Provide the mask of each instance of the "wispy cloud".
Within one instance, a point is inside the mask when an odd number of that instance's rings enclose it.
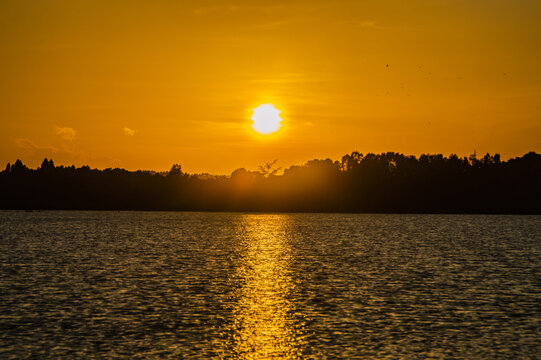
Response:
[[[77,134],[76,130],[70,127],[60,127],[56,126],[55,129],[56,134],[60,136],[63,139],[67,141],[73,141],[75,138]]]
[[[362,28],[377,29],[389,29],[391,28],[380,25],[375,21],[371,20],[360,20],[362,21],[354,20],[343,20],[339,21],[336,21],[335,24],[340,25],[345,25]]]
[[[137,131],[130,128],[126,127],[125,126],[122,130],[122,133],[126,136],[134,136],[136,132]]]
[[[229,4],[231,5],[220,5],[206,6],[198,7],[191,10],[196,15],[205,15],[215,13],[221,14],[226,13],[238,12],[251,13],[261,13],[269,15],[273,15],[289,7],[285,4],[267,5],[235,5]]]
[[[234,5],[217,5],[215,6],[204,6],[196,8],[192,10],[195,15],[205,15],[211,13],[219,12],[219,13],[235,11],[239,9],[239,7]]]
[[[69,165],[73,164],[74,162],[85,163],[100,163],[104,166],[113,166],[119,163],[121,159],[104,156],[95,156],[72,148],[73,144],[63,144],[59,147],[38,144],[27,138],[14,138],[15,145],[21,149],[22,156],[27,158],[34,162],[39,163],[44,158],[48,158],[52,159],[57,163],[63,163]]]
[[[254,24],[250,26],[247,26],[247,29],[254,30],[271,30],[282,27],[299,22],[301,20],[294,18],[288,18],[290,19],[285,19],[270,21],[266,21],[268,22],[263,21],[257,24]]]
[[[40,151],[49,152],[53,154],[59,152],[60,150],[54,147],[50,146],[41,146],[34,143],[34,142],[27,138],[17,138],[16,140],[15,138],[15,143],[18,147],[23,149]]]
[[[21,149],[21,155],[25,156],[34,161],[39,161],[44,158],[52,158],[56,160],[74,160],[79,158],[78,154],[72,150],[67,148],[60,148],[52,146],[35,144],[35,142],[27,138],[16,138],[15,141],[15,145]]]
[[[283,73],[278,75],[272,74],[262,74],[258,73],[256,74],[250,74],[250,83],[275,85],[286,84],[284,85],[299,84],[320,83],[328,80],[327,74],[323,73],[314,74],[294,73]]]

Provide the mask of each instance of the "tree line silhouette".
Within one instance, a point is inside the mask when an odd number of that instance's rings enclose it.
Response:
[[[55,166],[52,160],[45,159],[38,169],[30,169],[18,160],[0,173],[0,209],[63,209],[237,211],[345,212],[420,213],[506,213],[541,214],[541,155],[532,152],[503,162],[498,154],[487,154],[479,160],[475,154],[468,157],[433,155],[409,156],[392,152],[379,154],[354,152],[342,157],[341,161],[314,159],[301,166],[290,166],[280,176],[274,162],[267,163],[256,171],[237,169],[229,176],[219,176],[184,173],[180,165],[174,164],[169,172],[129,171],[122,169],[92,169],[87,166]]]

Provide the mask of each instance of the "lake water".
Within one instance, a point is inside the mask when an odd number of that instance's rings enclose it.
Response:
[[[306,214],[258,214],[147,212],[30,212],[0,211],[0,358],[174,358],[261,359],[276,358],[299,359],[418,359],[441,358],[483,359],[539,359],[541,346],[541,216]]]

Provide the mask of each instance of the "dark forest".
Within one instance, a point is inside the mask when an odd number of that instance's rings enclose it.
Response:
[[[45,159],[38,169],[30,169],[19,160],[7,166],[0,174],[0,209],[168,210],[205,211],[338,212],[405,213],[484,213],[541,214],[541,155],[532,152],[503,162],[498,154],[486,154],[483,158],[435,155],[407,156],[398,153],[368,154],[354,152],[342,157],[341,161],[323,160],[312,160],[301,166],[291,166],[278,175],[280,171],[272,161],[254,171],[238,168],[229,176],[184,173],[180,165],[174,164],[169,172],[131,171],[120,169],[94,170],[87,166],[77,167],[55,166],[53,160]]]

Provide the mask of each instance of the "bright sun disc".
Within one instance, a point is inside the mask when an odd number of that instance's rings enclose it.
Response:
[[[253,110],[254,114],[251,118],[254,122],[251,127],[257,132],[261,134],[267,135],[275,132],[279,130],[281,126],[280,122],[282,121],[279,115],[281,111],[277,109],[271,104],[264,104],[259,106]]]

